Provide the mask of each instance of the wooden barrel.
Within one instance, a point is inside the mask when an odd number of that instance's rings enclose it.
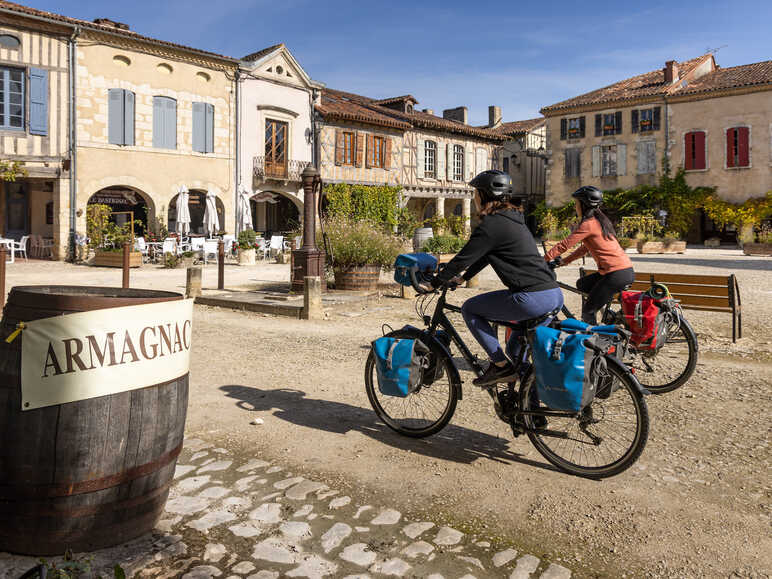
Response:
[[[88,551],[118,544],[149,532],[162,514],[183,440],[188,397],[188,375],[146,388],[21,412],[21,336],[9,345],[4,340],[20,321],[29,321],[70,313],[183,299],[180,294],[148,290],[68,286],[13,287],[4,309],[0,329],[0,522],[0,550],[31,555],[63,555],[66,549]]]
[[[337,268],[334,271],[335,285],[335,290],[371,291],[376,290],[380,275],[381,267],[377,265],[367,265],[363,266],[351,266],[344,268]]]
[[[430,226],[426,228],[417,228],[414,233],[413,242],[414,251],[418,252],[422,251],[423,247],[428,240],[433,237],[433,230]]]

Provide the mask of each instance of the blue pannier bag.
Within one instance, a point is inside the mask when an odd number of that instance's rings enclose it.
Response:
[[[394,280],[398,283],[405,286],[411,286],[412,282],[410,272],[414,272],[418,282],[429,281],[436,271],[438,261],[433,255],[426,253],[410,253],[408,254],[402,254],[397,257],[394,264]]]
[[[537,391],[541,402],[551,409],[578,412],[591,403],[595,395],[597,367],[606,361],[585,343],[588,342],[597,347],[598,337],[592,334],[582,333],[572,333],[545,326],[535,328],[532,344],[532,354]]]
[[[401,339],[385,336],[372,341],[372,349],[374,353],[377,377],[380,393],[389,396],[406,397],[416,389],[421,384],[422,372],[426,355],[430,351],[417,339]]]

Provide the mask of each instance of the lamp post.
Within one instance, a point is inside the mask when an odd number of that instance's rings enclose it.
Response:
[[[291,291],[304,291],[304,277],[309,276],[320,276],[322,283],[322,290],[326,290],[326,283],[324,270],[325,266],[325,252],[318,248],[316,242],[316,222],[317,206],[316,189],[321,190],[321,181],[318,172],[314,166],[309,164],[303,171],[301,175],[304,192],[303,243],[302,248],[292,251]]]

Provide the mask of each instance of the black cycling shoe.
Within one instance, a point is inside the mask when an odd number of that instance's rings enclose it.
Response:
[[[503,366],[498,366],[492,362],[481,376],[473,380],[473,384],[476,386],[487,386],[499,383],[504,383],[513,381],[516,377],[515,369],[511,362],[507,362],[507,364]]]

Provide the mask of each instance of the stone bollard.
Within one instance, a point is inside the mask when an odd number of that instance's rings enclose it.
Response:
[[[401,285],[400,297],[404,299],[414,299],[416,295],[415,289],[411,286]]]
[[[122,249],[122,288],[127,290],[130,286],[130,253],[131,249],[129,241],[124,241]]]
[[[478,288],[480,287],[480,283],[479,276],[474,276],[474,277],[468,280],[467,279],[466,286],[468,288]]]
[[[201,295],[202,285],[202,268],[199,266],[187,267],[186,288],[186,297],[195,299],[197,297]]]
[[[302,319],[311,320],[323,319],[322,299],[321,292],[321,278],[318,276],[304,276],[304,306],[302,314]]]

